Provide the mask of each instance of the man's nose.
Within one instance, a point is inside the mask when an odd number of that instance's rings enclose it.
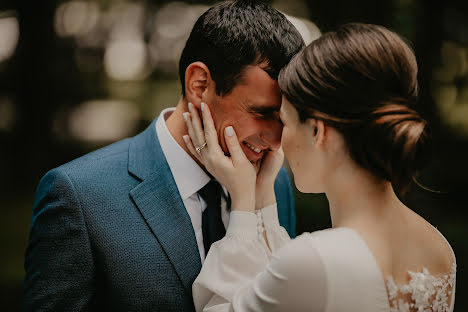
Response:
[[[272,150],[276,150],[280,147],[281,143],[281,138],[282,134],[283,126],[280,121],[271,121],[267,128],[262,131],[260,136],[264,142],[268,144],[270,149]]]

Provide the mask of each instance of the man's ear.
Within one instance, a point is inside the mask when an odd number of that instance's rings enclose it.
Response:
[[[199,106],[203,98],[206,98],[208,94],[214,90],[214,83],[211,77],[210,72],[208,68],[204,63],[200,62],[194,62],[189,65],[186,70],[185,75],[185,93],[188,101],[195,105]]]

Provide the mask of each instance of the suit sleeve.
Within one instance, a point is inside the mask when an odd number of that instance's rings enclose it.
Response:
[[[88,309],[94,290],[94,266],[90,243],[84,217],[76,191],[72,182],[68,175],[59,169],[54,169],[45,175],[41,181],[36,192],[32,215],[29,240],[25,256],[25,276],[22,307],[23,311],[80,311]]]
[[[296,223],[295,204],[293,192],[290,178],[287,170],[283,167],[281,169],[275,182],[275,192],[277,200],[278,206],[278,211],[279,221],[281,225],[285,228],[291,238],[294,238],[296,235]]]

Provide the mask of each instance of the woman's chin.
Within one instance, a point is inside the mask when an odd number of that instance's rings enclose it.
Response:
[[[307,188],[306,188],[300,184],[297,184],[296,182],[296,188],[302,193],[312,193],[310,192],[309,192]]]
[[[320,194],[325,192],[319,187],[310,183],[310,181],[301,181],[295,178],[294,182],[295,182],[296,189],[302,193],[313,194]]]

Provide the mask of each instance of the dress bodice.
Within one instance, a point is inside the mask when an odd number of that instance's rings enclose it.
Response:
[[[226,237],[214,244],[200,273],[193,286],[194,301],[197,311],[279,311],[358,312],[453,312],[455,284],[455,257],[452,271],[441,277],[432,276],[428,270],[424,269],[419,273],[409,272],[409,284],[397,286],[392,277],[385,278],[371,250],[357,231],[349,228],[337,228],[303,234],[292,240],[278,224],[275,209],[264,208],[261,213],[231,213],[231,218]],[[265,242],[264,233],[268,240],[268,247]]]
[[[441,276],[434,276],[427,269],[423,267],[420,272],[407,271],[409,282],[402,284],[397,284],[392,276],[387,276],[385,279],[386,288],[390,312],[448,312],[453,311],[455,295],[454,297],[456,277],[456,267],[455,256],[452,250],[454,261],[450,272]],[[367,248],[362,252],[367,252],[372,255],[371,249]],[[436,228],[436,230],[444,239],[449,246],[450,246],[441,233]],[[366,243],[360,236],[359,239]],[[359,236],[355,230],[348,229],[355,232]]]
[[[337,228],[313,233],[319,237],[322,245],[325,241],[329,246],[330,251],[324,256],[329,259],[324,262],[335,263],[336,268],[328,268],[336,271],[338,267],[343,266],[343,258],[347,257],[348,261],[347,270],[353,270],[348,266],[353,266],[355,271],[368,271],[353,288],[358,287],[364,289],[369,296],[377,298],[376,302],[380,307],[384,301],[389,304],[383,311],[396,312],[448,312],[453,311],[456,273],[456,264],[454,255],[452,251],[454,261],[450,272],[441,276],[433,276],[425,267],[419,272],[408,271],[409,282],[398,286],[392,276],[388,276],[383,279],[382,273],[372,252],[358,232],[348,228]],[[332,273],[331,279],[335,279],[337,284],[343,283],[348,273],[342,271],[339,275]],[[362,254],[349,257],[351,250],[347,251],[337,247],[345,244],[356,253]],[[342,285],[336,285],[336,289],[342,288]],[[342,311],[340,308],[330,311]],[[370,287],[374,281],[374,287]],[[358,291],[354,288],[353,292]],[[340,301],[337,296],[336,300]]]

